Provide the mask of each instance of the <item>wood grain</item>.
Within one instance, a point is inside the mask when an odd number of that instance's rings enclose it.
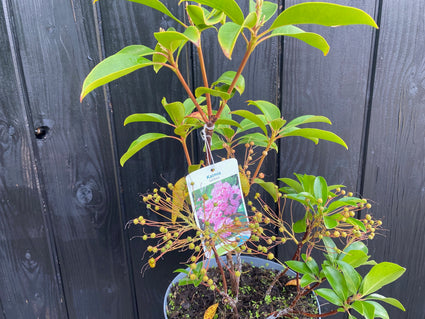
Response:
[[[86,1],[63,1],[57,2],[35,1],[29,2],[11,1],[16,23],[16,29],[28,95],[32,123],[35,127],[46,126],[51,129],[43,139],[37,140],[37,160],[40,164],[43,176],[41,182],[48,207],[46,211],[52,221],[52,232],[55,236],[69,316],[73,318],[116,317],[133,317],[132,305],[128,274],[123,248],[122,233],[117,196],[118,192],[114,178],[114,165],[107,113],[102,95],[87,100],[85,104],[80,104],[78,99],[82,81],[89,71],[91,57],[98,54],[93,14],[91,3]]]
[[[349,148],[348,152],[341,146],[330,142],[322,141],[317,145],[301,138],[288,138],[282,142],[281,165],[281,176],[290,177],[293,172],[324,176],[332,184],[344,184],[355,192],[358,183],[360,158],[362,145],[363,119],[367,101],[369,70],[371,60],[373,28],[365,26],[353,26],[334,28],[316,27],[305,25],[304,29],[310,31],[317,32],[325,37],[330,45],[330,52],[326,57],[319,51],[295,39],[285,38],[284,43],[282,78],[282,108],[284,116],[289,120],[304,114],[323,115],[329,117],[333,125],[322,124],[320,128],[329,130],[344,138]],[[334,1],[339,4],[355,6],[364,10],[374,17],[375,1],[347,1]],[[298,3],[298,1],[286,1],[286,7]]]
[[[166,68],[161,69],[157,76],[151,68],[145,68],[109,84],[110,100],[110,106],[113,111],[113,122],[116,134],[115,141],[118,155],[121,156],[127,149],[131,142],[143,134],[149,132],[164,132],[164,126],[157,123],[133,123],[123,127],[124,119],[132,113],[156,112],[168,117],[161,104],[161,99],[165,96],[168,102],[183,100],[188,97],[180,85],[176,76]],[[187,166],[181,145],[177,141],[161,140],[150,145],[127,161],[124,167],[119,169],[124,211],[124,220],[128,221],[142,214],[152,219],[157,217],[148,212],[139,195],[156,187],[155,182],[165,186],[169,181],[174,183],[180,178],[187,174]],[[180,30],[175,21],[145,6],[127,1],[106,1],[100,2],[104,48],[106,57],[113,54],[125,46],[133,44],[142,44],[154,48],[157,43],[152,33],[158,31],[160,27],[167,29],[172,26]],[[164,294],[168,285],[174,276],[173,271],[181,266],[182,258],[178,259],[175,255],[165,256],[163,261],[158,263],[157,267],[153,270],[149,269],[144,275],[140,273],[142,266],[147,263],[148,255],[144,256],[147,246],[152,243],[136,239],[130,241],[131,261],[133,272],[139,318],[159,318]],[[178,6],[176,1],[163,1],[175,16],[181,17],[182,6]],[[180,65],[185,77],[188,78],[188,63],[186,54],[182,54]],[[132,236],[140,234],[140,229],[134,225],[125,234],[128,241]],[[172,134],[172,130],[166,130],[165,133]]]
[[[405,314],[396,309],[390,309],[390,318],[424,318],[425,270],[423,266],[425,261],[424,232],[425,222],[423,205],[425,198],[425,61],[424,53],[425,45],[423,38],[425,27],[423,17],[425,10],[425,2],[418,0],[404,2],[388,1],[383,2],[381,27],[378,52],[367,157],[364,194],[375,202],[373,212],[377,218],[382,218],[386,230],[383,235],[370,243],[377,262],[390,261],[398,263],[407,268],[406,274],[400,280],[382,291],[383,295],[394,297],[400,300],[408,310]]]
[[[1,318],[66,318],[66,311],[62,288],[58,283],[60,276],[54,263],[56,253],[49,238],[48,223],[45,217],[44,201],[40,196],[40,182],[35,162],[33,136],[29,125],[26,107],[25,91],[22,85],[19,64],[19,53],[16,48],[13,20],[8,1],[1,1],[0,6],[0,66],[0,80],[2,84],[0,88],[0,246],[0,304]]]

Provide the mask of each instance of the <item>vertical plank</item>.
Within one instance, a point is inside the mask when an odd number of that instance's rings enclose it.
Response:
[[[34,136],[30,131],[26,110],[25,90],[21,81],[18,54],[16,50],[12,18],[8,1],[0,1],[0,8],[0,83],[0,146],[0,255],[0,317],[21,319],[30,318],[67,318],[66,310],[60,280],[60,276],[54,264],[55,258],[55,252],[49,240],[43,200],[40,196],[39,180],[33,150],[34,144],[32,140]]]
[[[425,221],[423,204],[425,200],[425,80],[425,43],[423,39],[425,28],[423,17],[425,10],[425,3],[420,0],[402,2],[383,1],[382,16],[371,117],[370,131],[364,182],[364,195],[376,202],[373,212],[377,218],[382,218],[386,231],[371,243],[377,262],[386,260],[398,263],[407,268],[406,274],[394,284],[383,290],[382,294],[397,298],[405,305],[407,312],[403,313],[396,309],[390,309],[390,318],[423,318],[425,310],[423,300],[425,289],[425,271],[423,267],[425,260],[424,233]]]
[[[331,48],[329,53],[325,58],[321,52],[294,39],[286,38],[284,42],[282,93],[282,111],[286,119],[290,120],[298,116],[306,114],[323,115],[329,117],[333,125],[320,125],[320,128],[330,130],[343,138],[349,147],[348,151],[336,144],[322,141],[317,145],[301,138],[288,138],[282,142],[281,163],[281,176],[291,176],[293,172],[311,174],[324,176],[330,183],[341,183],[355,191],[358,182],[359,166],[362,145],[363,123],[368,86],[369,70],[371,60],[373,28],[366,26],[347,26],[335,28],[316,27],[305,25],[303,29],[321,34],[326,38]],[[363,1],[341,0],[334,3],[357,7],[374,16],[376,1]],[[286,8],[299,2],[297,1],[286,1]]]
[[[108,120],[103,98],[99,96],[80,105],[78,98],[83,78],[88,73],[90,60],[97,54],[94,19],[90,1],[25,1],[12,0],[18,40],[30,106],[32,126],[49,126],[48,134],[37,142],[37,153],[43,176],[41,185],[46,195],[47,211],[52,221],[53,229],[48,229],[55,234],[69,316],[73,318],[129,318],[133,317],[128,276],[123,247],[121,223],[119,213],[118,190],[116,186]]]
[[[187,97],[180,85],[176,76],[166,68],[161,69],[157,75],[151,68],[145,68],[113,82],[109,85],[110,99],[110,104],[114,114],[114,124],[116,131],[117,153],[121,156],[127,149],[133,140],[148,132],[163,132],[165,127],[157,123],[134,123],[123,128],[123,123],[126,117],[134,113],[155,112],[168,117],[161,105],[161,99],[165,96],[168,102],[182,100]],[[142,214],[151,218],[157,218],[147,211],[139,195],[156,187],[155,182],[165,186],[169,181],[174,183],[186,174],[186,163],[181,145],[175,141],[162,140],[153,143],[130,159],[123,168],[119,168],[121,179],[121,186],[124,203],[124,220],[130,220]],[[172,26],[180,30],[176,22],[152,9],[139,4],[126,1],[118,1],[106,0],[99,3],[100,7],[105,57],[115,53],[125,46],[133,44],[142,44],[154,48],[157,43],[152,33],[159,31],[160,27],[166,29]],[[137,304],[140,318],[155,319],[160,317],[164,294],[168,285],[174,276],[173,270],[182,266],[178,263],[186,260],[177,256],[165,256],[163,261],[158,263],[157,268],[147,270],[144,274],[140,273],[142,266],[147,262],[147,258],[142,259],[149,243],[137,238],[130,241],[130,247]],[[174,15],[180,17],[182,6],[178,6],[176,1],[162,1],[172,11]],[[182,54],[180,62],[186,78],[188,77],[186,55]],[[139,233],[139,227],[131,227],[126,233],[127,239]],[[172,134],[172,130],[168,130],[164,133]]]
[[[228,105],[231,110],[240,109],[247,109],[255,113],[259,113],[259,110],[254,106],[248,106],[247,100],[265,100],[278,105],[280,94],[279,90],[280,84],[280,74],[279,70],[280,56],[280,44],[278,38],[275,37],[260,44],[251,56],[242,74],[245,80],[245,90],[241,96],[237,92],[229,102]],[[239,37],[234,49],[231,60],[227,59],[220,48],[217,37],[217,31],[213,29],[204,30],[202,39],[205,62],[210,86],[220,75],[227,71],[237,71],[245,53],[246,47],[246,43],[242,36]],[[265,181],[274,181],[278,173],[278,163],[277,159],[279,155],[275,151],[271,151],[263,165],[261,170],[265,175]],[[203,86],[201,71],[198,61],[197,53],[194,51],[193,66],[194,87]],[[249,13],[248,1],[237,1],[245,16]],[[264,198],[270,200],[269,195],[254,185],[255,191],[259,191],[265,194]],[[238,160],[243,162],[243,149],[242,154]],[[248,38],[248,32],[244,31]],[[212,105],[216,109],[218,105]],[[278,8],[275,18],[279,12]],[[202,145],[202,140],[198,143]],[[271,200],[270,205],[274,205]],[[217,157],[220,152],[217,152]],[[201,147],[198,148],[202,151]]]

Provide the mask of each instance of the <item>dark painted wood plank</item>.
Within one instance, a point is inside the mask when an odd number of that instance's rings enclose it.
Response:
[[[304,173],[324,176],[330,183],[341,183],[355,191],[358,181],[360,156],[362,145],[363,120],[368,89],[368,78],[372,46],[372,36],[375,29],[365,26],[354,26],[335,28],[316,27],[305,25],[304,29],[322,34],[327,40],[331,47],[329,53],[325,58],[321,52],[294,39],[285,38],[282,75],[282,111],[286,119],[290,120],[298,116],[306,114],[322,115],[326,116],[332,121],[333,125],[322,124],[320,128],[331,130],[343,138],[349,147],[348,151],[336,144],[322,141],[317,145],[301,138],[288,138],[282,142],[281,165],[281,176],[291,176],[293,172]],[[345,0],[335,2],[340,4],[353,6],[363,9],[374,17],[375,1],[353,1]],[[298,3],[298,1],[286,1],[286,7]]]
[[[42,185],[47,196],[48,213],[54,228],[49,230],[55,234],[65,293],[70,317],[75,318],[133,318],[128,272],[125,262],[122,237],[122,226],[119,214],[118,192],[114,175],[115,166],[111,145],[108,117],[102,95],[92,97],[81,105],[78,99],[82,81],[93,65],[92,57],[97,55],[96,33],[91,2],[74,0],[50,2],[33,0],[35,1],[12,1],[23,68],[27,87],[34,127],[44,125],[50,128],[48,134],[36,144],[43,176]]]
[[[406,313],[390,308],[390,318],[424,318],[425,270],[423,266],[425,259],[424,235],[425,221],[423,204],[425,200],[425,107],[425,43],[423,39],[425,28],[423,17],[425,10],[425,4],[422,0],[403,1],[383,1],[382,15],[371,118],[364,186],[364,195],[375,201],[373,212],[377,218],[383,218],[385,232],[371,243],[376,261],[393,261],[406,267],[407,271],[400,281],[383,290],[382,294],[400,299],[407,309]]]
[[[49,241],[48,224],[45,217],[44,203],[40,196],[39,182],[33,150],[33,142],[34,136],[30,129],[26,112],[24,92],[21,82],[19,64],[15,43],[13,28],[13,20],[8,2],[2,1],[0,5],[0,83],[0,146],[0,254],[0,318],[67,318],[62,291],[57,270],[53,263],[55,253]]]
[[[117,151],[120,156],[126,151],[131,142],[141,135],[148,132],[162,132],[165,126],[155,123],[131,124],[123,128],[123,123],[126,117],[132,113],[155,112],[168,117],[161,105],[161,100],[164,96],[170,102],[184,99],[188,96],[183,91],[176,76],[166,68],[161,69],[157,76],[151,68],[145,68],[109,84],[111,109],[113,109],[116,134]],[[178,142],[165,140],[161,140],[151,144],[129,160],[119,171],[121,177],[122,195],[124,199],[124,220],[127,221],[141,215],[149,214],[138,195],[156,187],[154,183],[167,184],[167,181],[174,182],[186,174],[186,164],[182,148]],[[105,47],[105,55],[109,56],[125,46],[133,44],[142,44],[154,48],[156,43],[152,33],[158,31],[160,27],[166,29],[172,26],[180,30],[173,20],[151,9],[138,4],[126,1],[110,1],[106,0],[99,3],[101,9],[102,31]],[[184,259],[173,256],[166,256],[153,270],[149,269],[144,275],[140,273],[142,266],[147,262],[147,258],[142,259],[147,247],[151,243],[136,239],[130,241],[131,255],[138,309],[140,318],[155,319],[161,317],[163,296],[168,285],[174,276],[173,272]],[[181,16],[182,5],[179,7],[175,1],[163,1],[176,16]],[[180,63],[187,79],[187,56],[183,54]],[[128,239],[139,232],[139,227],[132,227],[126,233]],[[165,133],[173,133],[170,129]]]

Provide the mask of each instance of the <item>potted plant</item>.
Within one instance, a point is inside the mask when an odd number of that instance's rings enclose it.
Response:
[[[347,147],[342,139],[330,131],[308,127],[310,123],[331,123],[327,117],[320,115],[306,115],[288,121],[283,118],[279,108],[268,101],[250,100],[245,108],[230,107],[228,103],[235,94],[243,94],[245,83],[242,73],[253,51],[264,41],[276,36],[287,36],[299,39],[327,54],[330,46],[321,35],[305,31],[294,25],[315,24],[327,26],[362,24],[377,27],[373,19],[360,9],[330,3],[306,2],[289,7],[276,16],[277,3],[261,0],[249,1],[249,8],[245,14],[234,0],[212,0],[180,1],[185,7],[187,24],[172,14],[163,3],[157,0],[131,0],[161,12],[175,21],[178,27],[153,33],[158,43],[154,48],[138,45],[129,46],[99,63],[84,80],[81,99],[94,89],[138,69],[150,66],[157,72],[164,67],[173,71],[188,95],[187,100],[168,102],[165,97],[161,103],[169,118],[156,113],[141,113],[128,116],[124,124],[135,122],[157,122],[172,128],[173,135],[149,132],[136,139],[121,158],[121,166],[132,156],[149,144],[160,139],[171,138],[181,143],[187,162],[188,174],[174,183],[158,187],[142,196],[147,208],[162,218],[151,220],[141,216],[130,222],[143,227],[141,238],[153,242],[147,248],[149,256],[145,267],[155,268],[157,262],[170,251],[189,251],[188,268],[178,269],[183,274],[178,286],[203,291],[201,299],[207,300],[202,307],[194,309],[200,317],[209,318],[263,318],[326,317],[345,311],[351,319],[359,315],[368,318],[389,318],[382,302],[405,310],[400,302],[375,292],[400,277],[406,270],[395,263],[371,261],[365,241],[373,239],[382,227],[382,222],[373,218],[369,211],[372,206],[365,200],[345,191],[343,185],[329,185],[323,177],[297,173],[294,178],[280,178],[274,181],[266,181],[261,170],[267,154],[278,150],[277,141],[285,137],[300,136],[313,141],[326,140]],[[217,30],[217,37],[225,58],[231,58],[236,41],[241,38],[246,44],[246,50],[236,70],[226,72],[212,82],[207,74],[203,53],[202,32],[211,28]],[[182,48],[190,43],[197,52],[203,82],[192,91],[178,66]],[[280,263],[281,270],[260,275],[270,280],[264,282],[249,272],[263,269],[243,264],[243,255],[261,256],[262,260]],[[193,163],[187,144],[188,136],[199,129],[203,134],[205,159],[199,163]],[[299,306],[313,291],[335,307],[321,314]],[[294,252],[292,258],[283,262],[275,257],[275,247],[293,242]],[[279,295],[290,288],[292,296],[286,301]],[[168,309],[183,308],[171,298]],[[248,291],[258,281],[263,291]],[[261,297],[253,303],[242,295]],[[289,271],[293,271],[293,278],[282,280]],[[245,287],[244,276],[254,280]],[[255,187],[264,189],[263,195],[255,191]],[[357,267],[363,267],[364,277],[357,271]],[[361,219],[357,218],[363,210],[368,211]],[[219,155],[223,161],[215,163]],[[178,317],[192,316],[179,313]],[[298,205],[296,210],[292,202]]]

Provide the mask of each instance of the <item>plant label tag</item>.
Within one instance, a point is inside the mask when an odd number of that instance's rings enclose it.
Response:
[[[211,165],[190,173],[186,178],[192,208],[197,225],[204,233],[203,235],[204,239],[203,243],[205,255],[209,259],[213,254],[212,243],[206,236],[210,238],[215,237],[214,246],[219,256],[241,245],[249,238],[251,234],[247,225],[248,217],[242,191],[237,160],[235,159],[229,159]]]

